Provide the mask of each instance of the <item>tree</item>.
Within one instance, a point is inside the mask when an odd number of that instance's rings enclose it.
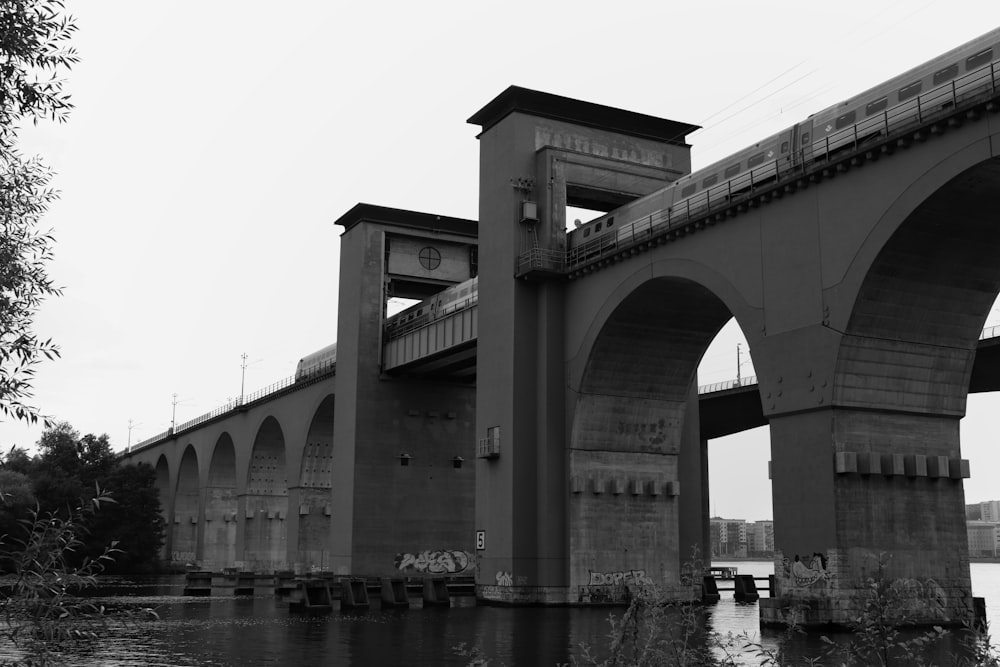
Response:
[[[165,538],[165,523],[162,515],[155,470],[147,464],[117,466],[100,486],[117,502],[103,507],[90,521],[90,536],[86,541],[85,555],[93,559],[99,558],[105,545],[115,543],[119,551],[112,562],[106,564],[107,573],[142,573],[152,571],[159,566],[160,551]]]
[[[40,511],[66,518],[81,499],[90,500],[101,490],[114,502],[103,504],[100,512],[88,517],[88,535],[81,537],[82,547],[77,556],[68,557],[70,562],[83,557],[98,559],[108,543],[117,543],[116,556],[105,564],[109,571],[122,572],[149,571],[157,567],[165,530],[161,512],[155,472],[150,466],[121,465],[113,452],[107,435],[81,435],[67,422],[58,422],[46,429],[37,443],[39,453],[31,463],[29,474]]]
[[[5,0],[0,6],[0,415],[33,423],[46,418],[30,403],[35,366],[43,359],[58,356],[60,350],[48,339],[41,339],[33,331],[34,316],[43,298],[61,294],[47,274],[46,265],[51,259],[53,238],[50,232],[39,230],[40,220],[58,194],[48,186],[53,175],[38,157],[25,158],[18,149],[18,125],[25,120],[37,121],[46,117],[62,123],[72,107],[59,75],[78,61],[75,50],[65,44],[76,28],[72,17],[62,15],[62,0]]]

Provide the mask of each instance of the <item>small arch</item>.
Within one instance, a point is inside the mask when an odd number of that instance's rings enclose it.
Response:
[[[286,446],[283,431],[278,421],[272,416],[268,416],[261,424],[254,440],[248,473],[244,518],[244,547],[243,560],[248,568],[263,571],[285,569],[287,565],[287,540],[288,490],[286,463]]]
[[[299,523],[297,553],[306,569],[319,568],[330,561],[327,545],[329,541],[332,475],[335,396],[331,394],[323,399],[311,420],[300,470]]]
[[[229,433],[223,432],[216,442],[209,467],[208,482],[206,490],[203,566],[214,570],[234,566],[236,555],[238,503],[236,492],[236,461],[235,446]]]
[[[171,562],[176,565],[185,565],[194,564],[197,560],[197,531],[199,519],[199,467],[197,454],[193,445],[189,444],[184,451],[178,471],[177,484],[174,499],[173,525],[171,545]]]

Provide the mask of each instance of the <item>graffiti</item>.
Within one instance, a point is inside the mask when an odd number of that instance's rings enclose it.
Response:
[[[646,575],[646,571],[644,570],[634,570],[603,573],[590,571],[589,586],[614,586],[637,585],[652,585],[652,579]]]
[[[629,602],[632,597],[632,593],[627,586],[591,585],[587,586],[579,586],[578,591],[578,602],[591,604],[616,603]]]
[[[171,560],[176,563],[182,562],[189,563],[195,561],[195,553],[192,551],[173,551],[171,556]]]
[[[417,553],[397,553],[394,562],[395,568],[402,572],[411,571],[433,574],[452,574],[464,572],[470,568],[470,564],[474,563],[474,557],[470,553],[460,550],[427,550]]]
[[[497,571],[495,577],[497,586],[508,587],[513,585],[513,577],[511,573],[502,571]]]
[[[929,578],[923,581],[911,578],[904,578],[893,581],[889,590],[889,597],[894,601],[895,611],[904,617],[908,615],[913,616],[929,613],[934,618],[944,619],[948,617],[947,608],[948,598],[943,588],[933,579]]]
[[[795,588],[807,588],[819,583],[829,586],[832,575],[827,569],[827,558],[821,553],[817,552],[810,556],[805,557],[810,561],[809,565],[805,564],[798,554],[794,555],[794,559],[791,563],[786,557],[782,561],[782,570],[788,586]]]

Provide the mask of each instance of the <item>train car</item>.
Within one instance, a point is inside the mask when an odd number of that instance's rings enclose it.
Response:
[[[386,322],[386,331],[391,334],[403,330],[412,330],[462,308],[469,306],[478,299],[478,276],[469,280],[453,285],[389,318]]]
[[[309,354],[300,359],[296,367],[294,378],[296,382],[308,377],[325,372],[330,369],[335,365],[337,356],[337,344],[333,343],[315,352]]]
[[[956,100],[975,95],[992,85],[991,64],[1000,59],[1000,27],[844,101],[815,113],[797,126],[797,133],[802,139],[803,159],[807,161],[821,158],[865,139],[880,136],[919,122],[922,115],[935,108],[935,100],[941,101],[937,109],[949,107]]]
[[[630,244],[662,228],[668,228],[776,179],[787,170],[804,167],[817,160],[824,160],[838,151],[851,148],[919,122],[924,115],[942,109],[996,86],[996,63],[1000,58],[1000,32],[998,28],[902,74],[828,108],[725,159],[682,177],[663,190],[625,205],[569,232],[567,242],[567,262],[571,266]],[[650,202],[660,202],[660,209],[650,210]]]

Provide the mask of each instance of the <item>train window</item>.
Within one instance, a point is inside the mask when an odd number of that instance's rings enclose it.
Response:
[[[956,77],[958,73],[958,65],[957,63],[940,70],[934,73],[932,81],[935,86],[950,80]]]
[[[787,153],[789,149],[789,143],[788,141],[784,141],[781,145],[780,150],[781,153]]]
[[[879,99],[868,103],[866,107],[866,115],[869,116],[883,111],[887,108],[888,102],[888,97],[883,97]]]
[[[603,224],[602,222],[598,222],[595,227],[595,232],[598,231],[600,231],[602,228]]]
[[[591,228],[589,227],[588,227],[584,229],[584,231],[583,235],[585,238],[589,236],[591,232]]]
[[[971,56],[966,59],[966,70],[967,72],[989,63],[993,60],[993,52],[992,48],[989,48]]]
[[[609,218],[608,219],[606,225],[609,229],[614,223],[614,218],[613,216]]]
[[[810,133],[806,132],[802,134],[802,144],[804,145],[808,145],[810,138]]]
[[[922,85],[921,80],[914,83],[906,86],[905,86],[898,91],[898,99],[901,101],[908,99],[920,93]]]
[[[685,198],[689,196],[695,192],[696,188],[696,184],[692,184],[683,188],[681,192],[681,198]]]
[[[752,168],[761,164],[766,160],[766,153],[762,152],[750,157],[747,162],[748,168]]]
[[[741,163],[737,163],[730,166],[725,169],[724,176],[727,180],[728,179],[736,175],[740,172]]]
[[[702,182],[702,187],[707,188],[717,183],[719,179],[717,174],[715,174],[705,178]]]
[[[856,117],[856,111],[851,111],[841,115],[836,119],[835,124],[835,129],[840,129],[854,124]]]

